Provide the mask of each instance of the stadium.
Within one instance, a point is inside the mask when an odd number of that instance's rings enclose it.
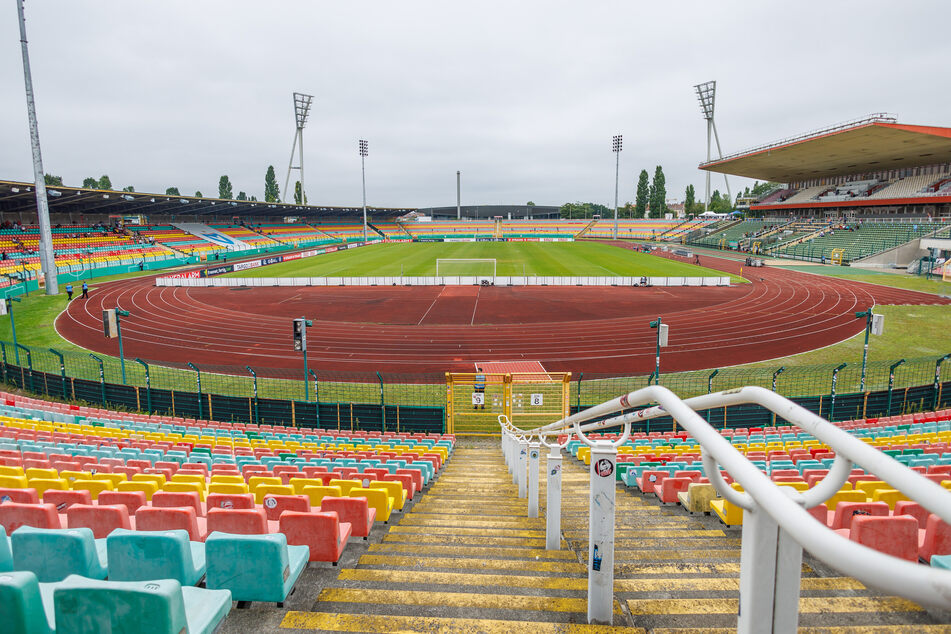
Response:
[[[468,632],[946,632],[951,621],[951,127],[911,124],[882,112],[712,158],[714,81],[695,87],[708,128],[708,156],[695,165],[708,182],[702,206],[641,218],[596,211],[574,218],[571,205],[471,204],[433,204],[374,206],[360,205],[310,204],[304,191],[303,133],[312,97],[294,92],[296,135],[287,179],[299,169],[298,203],[71,186],[46,178],[40,159],[23,37],[36,180],[0,179],[0,623],[13,632],[463,631]],[[714,213],[709,185],[712,174],[769,184]],[[616,179],[622,138],[614,137]]]

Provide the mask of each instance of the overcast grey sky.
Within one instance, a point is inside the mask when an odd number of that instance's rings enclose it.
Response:
[[[951,3],[941,0],[906,3],[861,0],[593,2],[562,1],[392,2],[105,0],[27,0],[27,26],[45,167],[72,185],[106,173],[116,188],[131,184],[139,191],[161,191],[175,185],[185,194],[216,195],[219,176],[228,173],[236,189],[262,197],[265,168],[273,163],[282,186],[294,132],[292,91],[314,94],[315,100],[304,141],[309,202],[350,206],[361,202],[358,138],[368,138],[367,185],[369,205],[427,206],[455,204],[455,170],[462,172],[465,204],[596,202],[613,205],[614,166],[610,137],[623,133],[620,201],[631,200],[638,171],[664,165],[669,197],[681,198],[688,182],[702,194],[704,174],[695,168],[705,155],[705,130],[692,85],[717,79],[717,124],[725,153],[879,111],[898,113],[901,122],[948,126]],[[7,0],[0,11],[0,179],[33,180],[15,4]]]

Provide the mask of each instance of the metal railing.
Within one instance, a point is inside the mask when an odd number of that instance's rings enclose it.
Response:
[[[946,609],[951,608],[951,572],[935,569],[890,556],[844,538],[815,520],[806,509],[817,506],[836,493],[848,479],[854,463],[873,473],[946,522],[951,522],[951,492],[798,405],[762,387],[745,387],[683,400],[662,386],[650,386],[621,396],[551,424],[531,430],[519,430],[504,420],[502,445],[507,461],[514,466],[516,480],[525,478],[525,451],[546,437],[566,433],[576,435],[591,448],[591,516],[589,520],[588,587],[588,622],[611,623],[613,600],[614,501],[617,448],[629,438],[632,423],[662,416],[671,416],[700,444],[704,472],[721,496],[744,510],[741,555],[739,632],[793,632],[797,631],[803,548],[826,563],[872,587],[925,605]],[[802,492],[777,485],[696,412],[701,410],[740,404],[758,404],[828,445],[837,455],[827,475],[812,488]],[[623,425],[624,431],[619,440],[589,439],[584,433]],[[726,485],[720,467],[744,488],[742,493]],[[636,411],[610,416],[633,407]],[[604,420],[581,425],[596,417]]]

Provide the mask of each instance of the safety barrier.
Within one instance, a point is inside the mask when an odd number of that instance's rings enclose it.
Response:
[[[156,286],[199,287],[300,286],[427,286],[460,285],[529,286],[659,286],[663,287],[688,286],[695,287],[730,286],[730,277],[651,277],[605,276],[572,277],[566,276],[440,276],[436,277],[408,276],[355,276],[351,277],[222,278],[208,277],[164,277],[156,279]]]
[[[951,522],[951,492],[848,433],[796,404],[762,387],[746,387],[682,400],[663,386],[651,386],[626,394],[543,427],[521,431],[501,416],[503,454],[519,487],[519,497],[529,497],[529,509],[537,508],[538,451],[547,436],[576,435],[591,449],[588,575],[588,623],[612,623],[613,613],[616,449],[630,437],[632,423],[662,416],[672,416],[700,445],[704,472],[721,497],[743,509],[738,632],[797,632],[803,548],[824,562],[870,586],[933,608],[951,609],[951,573],[904,560],[873,550],[839,535],[817,522],[806,509],[822,504],[848,480],[854,463],[879,477],[946,522]],[[828,445],[837,454],[828,474],[812,488],[802,492],[777,485],[696,412],[702,410],[740,404],[758,404]],[[618,440],[589,438],[584,433],[619,426],[625,430]],[[744,488],[742,493],[725,484],[720,467]],[[582,426],[584,422],[598,418],[603,420]],[[616,416],[611,415],[634,408],[632,412]]]

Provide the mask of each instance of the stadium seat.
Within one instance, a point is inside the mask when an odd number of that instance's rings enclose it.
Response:
[[[915,517],[919,523],[919,529],[925,529],[929,515],[929,511],[916,502],[908,500],[900,500],[896,502],[892,515],[909,515]]]
[[[15,502],[23,504],[36,504],[40,502],[39,497],[35,489],[29,488],[0,488],[0,503],[7,502]]]
[[[690,477],[669,477],[662,481],[658,496],[662,504],[676,504],[678,501],[678,493],[688,491],[688,486],[694,482]]]
[[[208,486],[208,495],[215,494],[240,494],[249,493],[249,488],[244,482],[242,477],[241,483],[233,482],[211,482]]]
[[[144,492],[136,491],[102,491],[99,495],[97,502],[100,506],[122,504],[126,506],[130,516],[134,516],[135,511],[140,507],[146,504],[146,498]]]
[[[135,530],[160,531],[183,529],[188,533],[190,541],[204,541],[205,534],[203,517],[200,523],[194,509],[190,507],[157,508],[146,506],[142,506],[135,513]]]
[[[0,572],[6,572],[14,570],[9,538],[4,527],[0,525]]]
[[[282,512],[287,510],[291,510],[301,512],[310,512],[311,508],[310,499],[305,495],[282,495],[266,494],[263,500],[263,506],[267,514],[267,519],[271,521],[278,521]]]
[[[252,494],[245,492],[243,493],[209,493],[206,499],[206,509],[216,508],[231,509],[251,509],[255,508],[254,498]]]
[[[291,485],[261,483],[253,488],[256,504],[263,504],[265,496],[272,495],[291,496],[295,495],[294,489]]]
[[[302,488],[302,494],[307,495],[309,499],[312,508],[320,508],[322,499],[327,496],[336,497],[342,497],[343,493],[341,487],[331,486],[307,486]]]
[[[290,511],[285,511],[279,521],[280,533],[286,535],[288,543],[296,545],[305,545],[309,547],[309,561],[325,561],[336,565],[345,547],[352,530],[351,525],[345,522],[340,522],[336,513],[315,512],[305,513]]]
[[[687,491],[678,493],[678,499],[683,507],[689,512],[694,513],[706,513],[710,512],[710,502],[718,496],[713,485],[709,483],[702,483],[692,482],[688,486]]]
[[[74,504],[92,504],[92,499],[90,493],[84,490],[55,490],[51,489],[46,491],[43,502],[47,503],[54,504],[59,512],[64,512],[70,506]]]
[[[29,487],[35,489],[42,499],[46,490],[69,490],[69,484],[65,479],[55,478],[35,478],[30,480],[29,481]]]
[[[344,497],[364,497],[368,500],[368,505],[376,510],[376,519],[387,524],[392,513],[394,500],[389,494],[389,492],[382,489],[369,489],[355,488],[351,490],[349,495]]]
[[[50,504],[23,504],[10,502],[0,504],[0,525],[4,526],[10,534],[22,526],[30,526],[38,528],[62,528],[60,518],[54,505]]]
[[[231,594],[227,591],[185,587],[173,579],[152,580],[145,582],[98,581],[71,575],[56,587],[53,593],[56,629],[60,632],[120,632],[212,634],[231,610]]]
[[[139,491],[144,493],[147,500],[151,501],[152,495],[160,489],[154,482],[148,481],[126,481],[119,483],[116,489],[120,491]]]
[[[329,480],[328,486],[341,488],[340,489],[343,496],[348,496],[351,489],[354,488],[358,488],[362,486],[362,481],[334,478]]]
[[[127,506],[123,504],[109,505],[83,505],[75,504],[66,509],[67,523],[68,528],[89,528],[96,539],[105,539],[116,528],[131,529],[131,521]]]
[[[926,522],[925,528],[919,531],[918,551],[920,559],[930,563],[933,556],[951,555],[951,526],[936,515],[930,514]]]
[[[179,507],[190,507],[195,510],[196,516],[203,517],[205,512],[197,491],[172,492],[163,490],[155,493],[152,499],[152,506],[160,508]]]
[[[827,521],[827,525],[834,530],[848,530],[854,517],[861,516],[887,516],[891,513],[888,505],[883,502],[839,502],[836,506],[834,510],[830,511]]]
[[[114,485],[110,480],[78,479],[71,483],[72,490],[85,490],[89,492],[93,500],[98,500],[99,495],[105,491],[111,491],[115,489]]]
[[[319,512],[336,512],[340,522],[345,522],[351,525],[352,535],[367,540],[375,521],[377,510],[369,506],[366,497],[326,497],[322,502]]]
[[[192,492],[199,496],[199,501],[205,501],[206,491],[205,487],[202,483],[194,482],[188,482],[172,481],[163,485],[161,491],[172,493],[183,493]]]
[[[323,486],[323,482],[320,478],[300,477],[290,478],[289,483],[294,489],[294,493],[298,495],[303,494],[304,487]]]
[[[852,540],[884,553],[907,560],[917,562],[919,557],[918,522],[911,516],[878,516],[860,515],[852,518],[850,529],[841,529],[836,531]]]
[[[270,524],[264,508],[244,509],[229,509],[213,508],[208,511],[207,518],[207,530],[209,534],[216,531],[224,533],[248,535],[262,535],[277,531],[277,523]]]
[[[30,571],[5,572],[0,577],[0,620],[5,630],[14,634],[53,634],[54,613],[52,596],[53,586],[40,586],[36,575]]]
[[[276,602],[280,608],[293,589],[309,558],[309,549],[305,546],[289,546],[287,538],[279,533],[264,535],[238,535],[213,532],[205,543],[207,562],[206,586],[211,589],[226,589],[231,591],[231,599],[238,601]]]
[[[33,572],[41,583],[59,582],[73,573],[95,579],[106,579],[108,569],[105,543],[94,538],[92,530],[85,528],[57,529],[45,529],[23,526],[13,532],[10,538],[15,570],[27,570]]]
[[[172,530],[159,532],[135,531],[116,529],[106,538],[109,568],[109,579],[113,581],[146,581],[154,579],[175,579],[184,586],[193,586],[199,583],[205,574],[205,549],[202,543],[189,541],[187,532],[183,530]]]

